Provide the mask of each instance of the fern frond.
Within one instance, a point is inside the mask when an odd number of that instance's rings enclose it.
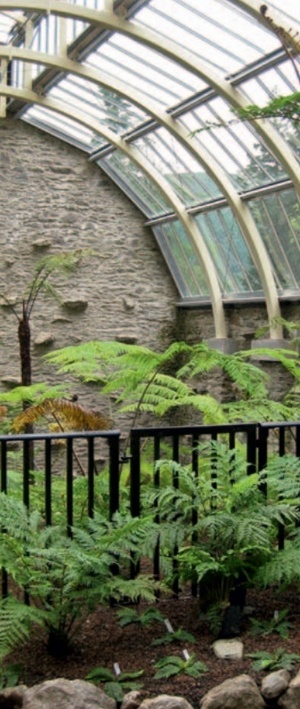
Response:
[[[287,539],[284,549],[279,551],[274,551],[269,561],[260,568],[258,570],[255,576],[255,581],[259,584],[265,587],[277,585],[279,586],[288,585],[295,583],[299,583],[300,579],[300,549]]]
[[[8,654],[19,644],[28,639],[31,627],[33,623],[42,623],[42,614],[36,609],[28,606],[14,598],[10,597],[0,602],[0,663],[4,658]]]
[[[110,425],[110,420],[105,416],[92,410],[83,407],[77,403],[64,399],[54,399],[50,398],[37,405],[29,407],[18,415],[14,420],[12,424],[12,429],[17,432],[24,429],[27,424],[33,424],[43,416],[52,415],[56,420],[63,421],[62,430],[106,430]]]
[[[12,406],[23,403],[23,401],[37,404],[41,402],[46,398],[58,398],[66,395],[69,386],[62,385],[50,386],[43,382],[38,382],[29,386],[18,386],[7,392],[0,392],[0,402],[2,401],[12,405]]]

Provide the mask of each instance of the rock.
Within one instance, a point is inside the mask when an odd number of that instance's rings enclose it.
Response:
[[[225,640],[221,639],[214,642],[212,646],[215,656],[220,659],[238,660],[243,658],[243,654],[244,646],[240,640],[234,639]]]
[[[23,706],[23,700],[26,688],[27,689],[25,685],[21,685],[13,688],[6,688],[0,691],[0,709],[21,709]]]
[[[136,344],[138,340],[138,336],[136,334],[132,333],[125,332],[123,333],[117,334],[114,339],[118,342],[126,344]]]
[[[86,310],[86,309],[88,305],[88,301],[84,296],[78,295],[78,297],[68,298],[64,300],[62,304],[64,308],[68,309],[68,310],[80,312]]]
[[[278,707],[281,707],[283,709],[299,709],[300,705],[300,670],[295,677],[291,681],[288,688],[281,696],[278,701]]]
[[[127,297],[123,297],[122,301],[124,310],[127,311],[134,310],[135,308],[135,299],[129,296],[125,296]]]
[[[288,688],[291,677],[289,672],[285,670],[280,670],[271,673],[263,678],[261,686],[261,693],[263,697],[267,700],[277,699],[284,691]]]
[[[32,248],[35,250],[39,250],[46,249],[50,248],[51,244],[51,242],[47,239],[46,241],[44,238],[40,238],[35,240],[32,242]]]
[[[45,681],[26,690],[23,696],[23,709],[116,709],[116,703],[114,699],[108,697],[103,691],[92,684],[83,680],[69,680],[62,678]]]
[[[121,709],[137,709],[141,704],[146,697],[147,695],[148,694],[144,691],[138,690],[134,690],[132,691],[127,693],[124,697],[121,705]]]
[[[181,697],[165,695],[160,695],[152,699],[147,699],[143,701],[140,705],[140,709],[192,709],[191,705],[188,701]]]
[[[2,377],[1,381],[6,387],[10,388],[14,388],[21,385],[21,380],[19,377],[13,376]]]
[[[266,705],[254,681],[247,675],[241,675],[227,680],[212,689],[204,696],[200,702],[201,709],[264,709]]]
[[[50,332],[45,332],[41,331],[36,337],[34,341],[34,345],[37,346],[46,346],[53,343],[55,339],[54,335]]]

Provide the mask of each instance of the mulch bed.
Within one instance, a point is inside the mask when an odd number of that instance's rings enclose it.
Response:
[[[156,696],[160,694],[180,695],[186,698],[194,707],[198,707],[200,698],[211,688],[228,678],[244,673],[254,677],[259,684],[263,675],[255,673],[251,667],[251,660],[245,655],[260,650],[272,652],[279,647],[284,647],[287,652],[300,653],[300,618],[299,597],[294,593],[289,592],[280,596],[269,591],[248,591],[247,602],[253,609],[255,617],[261,619],[271,618],[275,610],[289,608],[289,619],[292,624],[288,639],[284,640],[277,634],[266,636],[252,636],[249,631],[250,623],[248,616],[243,619],[240,637],[244,643],[245,659],[238,661],[216,659],[212,649],[213,637],[206,623],[200,618],[198,601],[185,592],[178,598],[166,598],[158,600],[157,607],[163,616],[169,619],[174,630],[180,628],[193,634],[196,642],[192,644],[173,643],[166,646],[153,647],[150,642],[166,633],[166,628],[161,623],[155,622],[145,628],[135,623],[121,629],[118,621],[116,608],[100,607],[87,619],[75,639],[72,653],[65,659],[55,659],[47,652],[45,639],[40,628],[36,629],[29,642],[15,650],[8,659],[9,662],[21,663],[23,669],[19,681],[30,686],[45,680],[59,677],[85,679],[89,671],[102,665],[113,671],[114,663],[118,663],[122,671],[126,672],[143,669],[145,674],[140,678],[147,696]],[[198,679],[183,674],[167,679],[154,679],[154,663],[164,656],[176,654],[182,657],[182,652],[185,648],[206,664],[209,670]],[[137,606],[138,613],[142,613],[148,606],[142,603]],[[295,667],[294,673],[300,668],[300,664]]]

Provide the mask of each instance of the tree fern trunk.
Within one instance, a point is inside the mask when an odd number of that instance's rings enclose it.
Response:
[[[31,337],[30,324],[26,308],[25,300],[23,303],[22,317],[19,321],[18,332],[19,346],[21,370],[21,382],[22,386],[30,386],[32,382],[31,351]],[[30,442],[29,455],[29,464],[30,470],[34,470],[34,461],[33,444]],[[26,424],[25,429],[25,433],[33,433],[33,426],[30,424]],[[30,403],[25,400],[23,402],[23,410],[29,407]]]
[[[31,336],[29,319],[26,310],[25,303],[23,300],[23,308],[22,317],[19,322],[18,332],[19,346],[21,369],[21,382],[23,386],[27,386],[31,385],[32,381],[31,366]],[[24,402],[24,408],[27,408],[28,404],[27,402]]]

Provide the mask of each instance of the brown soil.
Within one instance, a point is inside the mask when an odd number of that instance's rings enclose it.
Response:
[[[114,663],[118,663],[122,671],[126,672],[143,669],[143,690],[149,695],[167,694],[184,696],[194,707],[198,707],[200,698],[211,688],[226,679],[246,672],[260,682],[262,674],[256,674],[251,668],[251,660],[247,657],[240,661],[219,660],[215,658],[212,648],[213,637],[204,621],[200,619],[198,601],[187,594],[182,594],[178,599],[172,598],[162,599],[157,602],[157,607],[165,618],[169,619],[174,630],[181,628],[193,634],[196,640],[194,644],[173,643],[166,646],[153,647],[150,642],[166,633],[166,628],[161,623],[155,622],[145,627],[135,624],[121,628],[118,622],[116,608],[101,607],[89,617],[76,637],[72,653],[64,660],[57,660],[47,653],[45,641],[39,628],[33,635],[30,641],[12,654],[8,662],[21,662],[23,667],[20,681],[30,686],[45,680],[59,677],[85,679],[88,671],[103,665],[113,671]],[[291,592],[280,596],[267,591],[258,593],[249,590],[246,603],[252,607],[256,618],[267,619],[272,617],[276,609],[289,608],[289,619],[292,624],[288,639],[284,641],[278,634],[254,637],[249,633],[250,623],[249,618],[244,618],[240,636],[244,643],[245,654],[261,650],[272,652],[281,646],[288,652],[300,653],[300,611],[297,596]],[[154,680],[154,663],[164,656],[175,654],[181,656],[184,647],[207,665],[209,671],[196,679],[183,674],[167,679]],[[141,603],[136,609],[141,614],[147,606]],[[300,664],[295,666],[294,673],[299,669]]]

